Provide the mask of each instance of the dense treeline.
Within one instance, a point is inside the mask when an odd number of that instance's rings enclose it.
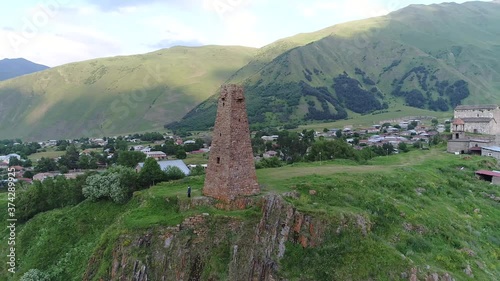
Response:
[[[0,140],[0,155],[17,154],[21,156],[22,158],[26,158],[28,156],[37,152],[37,150],[41,148],[40,144],[36,143],[38,142],[23,143],[20,139],[15,139],[17,140]]]
[[[339,102],[333,96],[326,87],[319,87],[315,88],[306,83],[302,81],[300,84],[303,96],[311,96],[315,97],[320,102],[321,106],[321,110],[316,109],[316,105],[313,101],[308,103],[308,112],[305,117],[306,120],[335,120],[344,119],[348,116],[346,111],[341,107]],[[330,112],[329,104],[333,106],[337,112],[335,113]]]
[[[34,181],[32,185],[27,185],[17,189],[16,197],[16,216],[19,221],[23,222],[28,220],[39,213],[55,209],[78,204],[85,199],[82,192],[86,179],[90,174],[85,174],[71,180],[67,179],[63,176],[61,176],[54,178],[47,178],[42,182],[38,181]]]
[[[393,154],[397,147],[402,152],[409,152],[407,144],[401,143],[396,147],[388,143],[378,146],[368,146],[360,147],[347,143],[345,136],[338,130],[337,138],[331,140],[321,139],[315,139],[313,130],[303,130],[301,133],[297,132],[292,132],[284,130],[279,132],[275,131],[267,131],[257,132],[252,141],[253,150],[255,155],[262,155],[263,151],[274,150],[278,153],[276,157],[261,160],[256,167],[261,168],[279,167],[285,163],[292,163],[306,161],[324,161],[338,159],[347,159],[356,161],[362,163],[376,156],[384,156]],[[274,135],[278,136],[276,143],[262,141],[261,136],[266,135]],[[354,137],[354,144],[359,143],[359,137]],[[433,139],[433,144],[438,144],[439,138]],[[420,147],[419,143],[416,147]],[[283,162],[276,162],[280,160]]]
[[[345,104],[345,107],[357,113],[366,113],[378,110],[384,109],[384,107],[378,99],[374,95],[367,91],[361,88],[361,86],[358,80],[349,77],[347,73],[344,73],[333,79],[334,82],[333,87],[341,103]]]
[[[460,105],[462,100],[466,98],[470,95],[470,93],[467,82],[463,80],[459,80],[452,85],[450,86],[446,89],[445,94],[450,98],[450,102],[453,108],[454,106]]]

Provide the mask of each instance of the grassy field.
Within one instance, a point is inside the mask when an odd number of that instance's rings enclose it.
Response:
[[[287,199],[297,210],[325,220],[331,224],[331,233],[320,247],[304,249],[296,244],[288,243],[284,258],[280,262],[280,276],[292,280],[386,280],[391,275],[398,281],[401,273],[415,267],[424,272],[450,273],[457,280],[468,280],[463,268],[470,266],[477,280],[493,280],[500,275],[500,243],[498,203],[488,197],[492,195],[500,197],[498,187],[476,179],[473,172],[478,169],[498,169],[493,159],[446,154],[444,146],[428,150],[416,150],[408,153],[376,158],[364,165],[344,160],[310,163],[300,163],[279,168],[258,170],[258,178],[264,194],[297,191],[301,197]],[[178,205],[187,199],[186,187],[191,185],[194,198],[201,196],[203,177],[189,177],[182,180],[160,184],[136,193],[131,201],[123,206],[104,201],[93,203],[85,201],[76,206],[52,211],[40,214],[18,228],[19,275],[31,268],[38,268],[55,276],[53,280],[80,280],[90,256],[98,250],[103,252],[100,258],[99,271],[104,277],[110,266],[112,248],[118,236],[140,232],[156,227],[177,225],[186,217],[202,213],[246,219],[260,214],[259,210],[223,211],[208,207],[193,208],[186,212],[179,211]],[[354,228],[340,235],[334,231],[342,220],[364,217],[368,232],[364,235]],[[0,204],[5,204],[6,193],[0,193]],[[0,255],[5,256],[5,243],[3,239]],[[3,270],[0,280],[9,280]],[[0,220],[5,221],[5,214],[0,211]],[[309,190],[315,190],[317,195],[310,195]]]
[[[410,117],[427,116],[436,118],[441,122],[453,118],[453,112],[438,112],[421,109],[399,105],[393,108],[390,108],[388,112],[373,115],[371,114],[365,115],[353,114],[351,119],[324,123],[315,123],[299,126],[299,130],[307,129],[308,130],[312,129],[317,131],[321,131],[325,128],[329,129],[334,128],[341,129],[347,126],[354,129],[359,128],[365,128],[380,124],[381,121],[396,120],[401,118]],[[426,121],[422,120],[424,123],[431,124],[430,120]]]
[[[42,158],[42,157],[49,158],[56,158],[61,156],[65,154],[67,152],[63,151],[47,151],[45,152],[39,152],[28,156],[28,160],[29,159],[33,161],[36,161]]]

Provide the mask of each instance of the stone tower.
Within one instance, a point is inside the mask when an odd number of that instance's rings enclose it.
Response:
[[[243,87],[235,85],[222,85],[221,92],[218,102],[218,106],[209,159],[203,191],[204,195],[229,203],[238,197],[256,194],[260,192],[259,186],[257,180],[250,136],[249,126],[245,103]]]
[[[465,139],[465,123],[462,119],[458,118],[455,118],[452,124],[453,125],[452,130],[453,134],[452,135],[452,140],[461,140]]]

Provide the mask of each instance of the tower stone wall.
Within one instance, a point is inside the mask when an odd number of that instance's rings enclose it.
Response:
[[[260,192],[256,174],[254,160],[251,143],[248,119],[246,110],[244,92],[242,86],[232,85],[222,85],[221,92],[218,102],[218,106],[209,159],[203,191],[204,195],[215,198],[222,201],[229,202],[241,196],[253,195]]]

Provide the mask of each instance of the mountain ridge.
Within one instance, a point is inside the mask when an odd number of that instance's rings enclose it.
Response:
[[[2,81],[21,76],[44,70],[49,69],[49,67],[41,64],[38,64],[23,58],[16,58],[12,59],[6,58],[1,60],[0,61],[0,81]]]
[[[306,120],[329,121],[355,117],[359,114],[368,114],[378,111],[396,111],[408,106],[437,111],[449,111],[455,106],[463,102],[472,103],[485,103],[500,102],[500,97],[496,94],[500,87],[495,81],[500,81],[500,33],[496,27],[500,24],[500,5],[484,2],[468,2],[463,4],[448,3],[428,6],[422,5],[410,6],[384,16],[334,26],[335,31],[330,35],[305,45],[293,48],[279,55],[245,80],[231,80],[245,85],[250,121],[258,126],[275,126],[288,123],[300,124]],[[206,101],[186,115],[181,122],[167,125],[171,129],[187,128],[197,130],[210,128],[216,108],[213,98]],[[363,100],[372,100],[369,107]]]
[[[105,58],[67,64],[37,73],[0,82],[0,96],[7,102],[0,104],[0,137],[19,137],[38,140],[57,138],[69,138],[83,136],[98,136],[130,133],[141,130],[156,130],[162,128],[164,120],[174,120],[181,117],[190,109],[214,93],[219,86],[235,71],[248,62],[255,52],[254,48],[235,46],[206,46],[202,47],[176,47],[139,55]]]

